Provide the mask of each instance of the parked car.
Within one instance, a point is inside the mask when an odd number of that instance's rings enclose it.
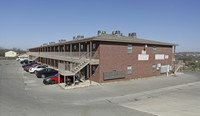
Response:
[[[42,65],[38,65],[34,67],[30,67],[29,70],[30,73],[35,73],[35,71],[38,71],[47,67],[48,66]]]
[[[42,69],[38,71],[35,72],[35,73],[38,78],[42,78],[40,77],[44,78],[50,76],[52,76],[58,73],[58,71],[51,68],[46,68]]]
[[[40,64],[33,64],[30,66],[28,66],[23,69],[27,72],[29,72],[29,69],[38,65]]]
[[[40,64],[31,64],[33,65],[24,67],[24,70],[28,72],[29,70],[29,68],[34,67]]]
[[[27,60],[29,59],[26,57],[18,57],[16,60],[20,61]]]
[[[33,65],[34,64],[38,64],[35,62],[30,62],[30,63],[22,65],[22,68]]]
[[[28,59],[23,59],[25,60],[21,60],[20,63],[23,64],[27,64],[28,63]]]
[[[60,78],[60,82],[63,83],[64,82],[64,78],[63,77],[59,77],[59,74],[55,74],[57,75],[47,77],[43,79],[43,82],[45,85],[58,83],[59,81]]]

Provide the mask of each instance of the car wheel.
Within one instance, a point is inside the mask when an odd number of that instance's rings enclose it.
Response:
[[[45,75],[43,75],[40,77],[45,78]]]
[[[49,84],[50,83],[51,84],[55,84],[55,81],[54,80],[50,80]]]

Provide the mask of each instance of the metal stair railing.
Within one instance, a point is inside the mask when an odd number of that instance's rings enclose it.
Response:
[[[86,53],[82,54],[80,58],[79,59],[79,64],[76,66],[72,68],[71,72],[76,73],[82,69],[88,64],[90,60],[86,58],[90,55],[89,54],[87,51]]]
[[[174,71],[175,75],[182,66],[183,68],[183,63],[182,62],[178,62],[180,63],[176,64],[175,69],[175,73]]]
[[[65,67],[68,67],[69,64],[62,63],[58,63],[58,69],[63,72],[66,72],[75,74],[83,68],[88,64],[90,60],[88,59],[87,58],[87,57],[89,53],[85,52],[87,53],[83,53],[80,57],[79,59],[74,59],[70,62],[75,62],[75,60],[79,60],[79,62],[77,66],[72,66],[71,64],[72,68],[70,68],[70,70],[67,68]]]

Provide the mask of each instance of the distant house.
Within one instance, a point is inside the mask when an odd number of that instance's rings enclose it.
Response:
[[[5,53],[5,57],[17,57],[18,56],[17,52],[13,51],[8,51],[6,52]]]

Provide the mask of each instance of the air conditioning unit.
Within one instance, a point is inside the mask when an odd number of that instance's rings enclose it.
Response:
[[[118,30],[114,31],[112,31],[112,35],[118,37],[124,36],[122,35],[124,34],[119,32],[121,31]]]
[[[55,42],[49,42],[49,45],[51,45],[55,44]]]
[[[43,46],[47,46],[48,44],[49,43],[44,43]]]
[[[133,38],[137,38],[136,33],[134,31],[133,33],[129,33],[128,36],[129,37]]]
[[[58,41],[60,42],[58,43],[63,43],[67,41],[63,39],[62,39]]]
[[[76,38],[74,35],[73,40],[77,40],[77,36]]]
[[[99,30],[98,32],[98,36],[105,35],[106,33],[106,31]]]

